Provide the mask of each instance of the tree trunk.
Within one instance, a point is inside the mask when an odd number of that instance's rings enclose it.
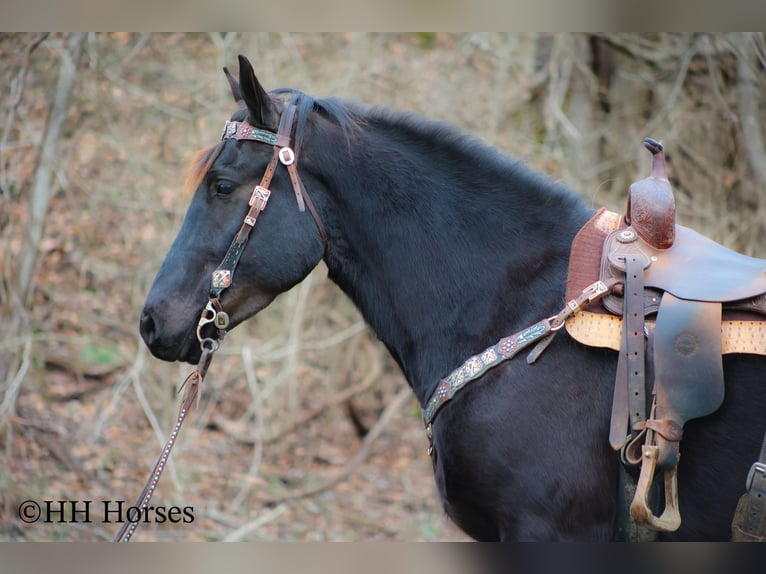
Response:
[[[761,126],[762,122],[759,113],[759,100],[758,71],[759,63],[755,49],[755,33],[737,33],[730,36],[737,58],[737,101],[739,112],[739,120],[749,163],[752,170],[760,184],[766,186],[766,149]]]

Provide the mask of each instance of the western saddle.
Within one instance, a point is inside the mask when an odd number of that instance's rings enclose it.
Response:
[[[652,174],[631,186],[624,216],[602,209],[578,232],[572,247],[567,284],[567,300],[572,300],[597,279],[612,287],[609,294],[567,320],[566,329],[573,338],[588,346],[614,349],[619,352],[609,439],[624,465],[621,479],[632,497],[629,520],[617,528],[629,539],[644,539],[649,531],[674,531],[681,525],[677,484],[679,449],[685,421],[714,413],[724,401],[723,353],[748,353],[766,355],[766,260],[745,256],[720,245],[694,231],[675,223],[675,201],[667,176],[662,144],[646,137],[643,144],[652,154]],[[766,436],[758,460],[752,465],[732,523],[732,540],[766,540]],[[625,468],[640,468],[637,481],[628,480]],[[656,471],[662,471],[663,479],[653,486]],[[656,514],[651,508],[664,505],[663,511]]]

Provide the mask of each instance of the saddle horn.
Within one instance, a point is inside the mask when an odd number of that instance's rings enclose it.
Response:
[[[675,203],[673,193],[667,177],[662,143],[648,137],[643,140],[644,145],[653,155],[651,176],[632,184],[629,191],[627,208],[625,218],[642,239],[657,249],[666,249],[672,246],[675,239]]]

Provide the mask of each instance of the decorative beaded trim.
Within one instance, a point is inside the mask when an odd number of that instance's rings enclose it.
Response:
[[[233,139],[240,140],[242,139],[253,140],[274,145],[278,145],[279,139],[278,134],[257,128],[256,128],[244,122],[227,121],[222,134],[222,139]]]
[[[422,412],[427,431],[430,432],[430,426],[438,410],[468,383],[480,377],[489,369],[514,356],[525,348],[536,342],[541,343],[531,352],[528,362],[534,362],[551,341],[553,335],[561,328],[572,315],[578,312],[584,307],[608,294],[614,285],[605,283],[599,280],[585,288],[578,297],[569,301],[557,315],[544,319],[517,333],[499,340],[495,345],[468,359],[460,366],[439,382]]]
[[[426,425],[430,424],[440,408],[468,383],[480,377],[489,369],[514,356],[523,349],[551,333],[550,321],[545,319],[513,335],[504,338],[482,352],[469,358],[460,366],[440,381],[422,413]]]

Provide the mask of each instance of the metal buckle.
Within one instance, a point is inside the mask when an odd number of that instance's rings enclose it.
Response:
[[[756,472],[760,472],[762,474],[766,477],[766,464],[761,462],[755,462],[751,467],[748,473],[746,480],[746,491],[749,492],[752,486],[752,483]]]
[[[564,315],[560,314],[549,318],[549,322],[551,322],[552,330],[556,331],[560,329],[569,317],[580,310],[583,306],[591,303],[608,293],[610,289],[605,282],[599,280],[583,289],[580,296],[567,302],[565,307],[570,310]],[[560,317],[561,323],[556,325],[552,320]]]
[[[433,446],[433,436],[432,423],[428,423],[425,427],[425,431],[428,442],[428,446],[427,451],[428,456],[432,456],[434,451]]]
[[[602,281],[600,280],[587,287],[584,291],[588,297],[588,303],[592,302],[603,295],[609,292],[609,287]]]
[[[262,211],[265,207],[271,193],[269,189],[256,185],[253,191],[249,200],[249,206],[253,206],[256,200],[259,199],[263,202],[261,209]]]
[[[235,139],[237,132],[239,124],[238,122],[232,121],[228,120],[230,121],[226,121],[221,137],[221,139]]]
[[[284,147],[279,150],[278,155],[281,163],[286,166],[292,165],[295,161],[295,155],[293,150],[289,147]]]
[[[558,314],[552,316],[545,319],[551,332],[556,332],[563,328],[569,315],[561,320]],[[568,303],[567,306],[571,306]],[[557,318],[559,321],[561,322],[557,322]]]

